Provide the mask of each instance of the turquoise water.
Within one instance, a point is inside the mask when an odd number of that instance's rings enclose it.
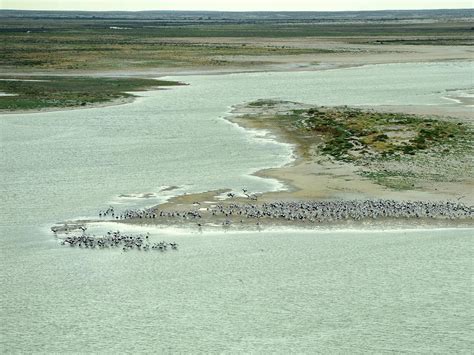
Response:
[[[135,103],[114,107],[35,114],[3,115],[0,120],[1,219],[0,223],[2,300],[0,348],[5,352],[19,351],[240,352],[375,352],[406,351],[452,353],[471,349],[472,230],[374,232],[270,231],[243,234],[152,231],[154,238],[178,241],[182,248],[174,254],[86,251],[60,247],[48,229],[53,223],[73,218],[96,215],[98,210],[111,204],[121,207],[152,205],[176,193],[195,192],[224,188],[264,191],[284,188],[280,183],[248,175],[263,167],[279,166],[289,161],[291,149],[255,133],[248,133],[222,119],[231,105],[262,98],[283,99],[327,105],[354,104],[456,105],[442,98],[448,90],[472,88],[472,66],[467,63],[385,65],[307,73],[268,73],[178,77],[190,86],[144,93]],[[175,192],[158,192],[165,186],[179,186]]]
[[[53,244],[22,249],[2,261],[2,269],[12,273],[3,279],[2,340],[6,349],[13,351],[92,351],[129,352],[162,351],[185,352],[297,352],[378,353],[397,351],[435,353],[468,353],[472,346],[472,231],[391,232],[270,233],[187,235],[173,235],[182,247],[177,253],[127,253],[60,248]]]

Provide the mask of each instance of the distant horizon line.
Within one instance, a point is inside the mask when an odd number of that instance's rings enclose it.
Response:
[[[357,12],[370,12],[393,11],[428,11],[451,10],[474,10],[474,8],[467,8],[462,7],[458,8],[407,8],[376,9],[364,10],[208,10],[204,9],[200,10],[182,10],[184,9],[176,10],[153,9],[135,10],[89,10],[69,9],[67,10],[63,9],[59,10],[55,9],[0,9],[0,11],[34,11],[41,12],[39,11],[58,12],[136,12],[134,13],[141,12],[210,12],[233,13],[247,13],[272,12],[276,13],[289,12],[298,12],[302,13],[307,12]]]

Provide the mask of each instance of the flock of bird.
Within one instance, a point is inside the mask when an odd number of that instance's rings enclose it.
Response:
[[[109,232],[104,236],[97,237],[97,236],[88,234],[83,231],[83,233],[79,235],[66,236],[64,239],[61,239],[61,245],[68,245],[71,247],[75,247],[92,249],[99,248],[97,249],[121,248],[124,252],[130,250],[148,251],[153,250],[164,252],[169,249],[176,250],[178,249],[178,244],[174,242],[166,242],[164,241],[152,243],[149,240],[149,235],[144,235],[140,234],[138,235],[124,234],[119,231],[113,232]]]
[[[236,221],[242,223],[246,220],[257,220],[258,225],[262,219],[279,221],[320,223],[347,220],[370,220],[383,218],[448,219],[468,219],[474,217],[474,207],[465,205],[461,203],[448,201],[442,202],[418,201],[374,200],[335,200],[331,201],[285,201],[256,204],[241,204],[233,203],[212,205],[206,208],[196,208],[200,203],[193,203],[193,209],[187,210],[171,210],[144,209],[128,210],[120,214],[115,214],[113,207],[99,213],[100,218],[109,216],[116,219],[168,219],[195,220],[200,228],[205,221],[211,222],[219,218],[223,218],[222,226],[229,226]]]
[[[265,203],[249,203],[245,204],[229,203],[213,204],[203,208],[198,202],[192,203],[192,209],[186,210],[160,210],[154,208],[146,209],[127,210],[121,213],[117,213],[112,206],[99,212],[99,217],[104,218],[137,220],[142,219],[157,219],[167,222],[171,219],[177,220],[194,221],[200,229],[206,223],[214,224],[222,219],[222,226],[226,228],[237,222],[254,221],[260,227],[260,221],[303,222],[318,223],[348,220],[368,220],[388,218],[403,219],[470,219],[474,218],[474,206],[468,206],[458,202],[447,201],[443,202],[380,200],[333,200],[331,201],[284,201]],[[53,227],[52,231],[56,234],[64,230],[67,234],[60,239],[62,245],[92,249],[121,248],[124,252],[133,249],[143,251],[157,250],[163,252],[169,250],[178,250],[178,244],[174,242],[150,242],[148,234],[142,235],[124,234],[119,231],[109,232],[103,236],[87,235],[85,226],[76,225],[72,228],[82,230],[82,234],[74,235],[69,235],[67,224],[65,228]]]
[[[361,220],[385,218],[426,218],[455,219],[472,218],[474,214],[474,207],[457,203],[447,202],[406,201],[384,200],[339,200],[337,201],[286,201],[258,204],[238,204],[218,205],[210,211],[214,215],[219,215],[227,217],[234,216],[256,219],[278,219],[287,221],[328,222],[351,219],[356,220]]]

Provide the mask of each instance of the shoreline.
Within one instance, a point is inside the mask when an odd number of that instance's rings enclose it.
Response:
[[[280,69],[260,68],[253,69],[251,68],[240,69],[236,68],[226,69],[204,68],[192,70],[184,69],[177,69],[168,73],[157,73],[134,71],[111,72],[103,71],[68,74],[63,73],[57,74],[51,74],[46,72],[18,73],[8,75],[21,77],[24,76],[56,76],[61,77],[76,76],[104,78],[110,77],[123,78],[139,77],[150,78],[157,80],[172,76],[180,77],[193,76],[215,76],[239,74],[266,73],[291,72],[318,71],[364,66],[355,64],[356,65],[343,65],[332,67],[316,68],[312,69],[304,68],[284,68]],[[141,97],[134,94],[130,97],[122,97],[108,101],[88,104],[84,106],[62,107],[57,107],[23,110],[0,110],[0,115],[31,114],[88,109],[101,108],[124,105],[132,103]],[[158,90],[164,90],[163,86],[155,88],[152,87],[141,91],[146,92]]]
[[[391,56],[364,62],[354,53],[345,53],[345,57],[349,57],[349,61],[335,62],[333,61],[341,56],[333,54],[328,54],[327,61],[309,65],[304,65],[295,60],[299,56],[293,56],[283,64],[279,66],[274,64],[265,64],[260,67],[253,68],[249,66],[224,68],[207,67],[195,68],[180,68],[140,70],[132,70],[110,71],[104,70],[68,73],[30,72],[9,73],[8,76],[50,76],[67,77],[69,76],[107,78],[107,77],[124,78],[151,78],[157,80],[172,76],[175,77],[198,76],[215,76],[238,74],[300,72],[307,72],[324,71],[346,69],[369,66],[396,64],[430,63],[443,62],[472,62],[472,58],[461,57],[459,58],[430,58],[418,57],[413,59],[409,58],[394,60]],[[0,110],[0,114],[28,114],[86,109],[109,107],[132,103],[141,96],[135,96],[129,97],[124,97],[115,99],[108,101],[88,104],[84,106],[64,107],[59,107],[25,110]],[[163,90],[163,87],[152,88],[152,87],[141,91]],[[470,112],[457,112],[468,119]],[[375,54],[366,54],[362,57],[369,57]],[[390,106],[385,106],[384,109],[390,110]]]

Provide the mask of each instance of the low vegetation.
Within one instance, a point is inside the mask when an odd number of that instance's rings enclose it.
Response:
[[[445,149],[468,139],[468,131],[464,123],[444,121],[412,115],[393,113],[383,113],[343,107],[327,109],[321,108],[312,108],[308,110],[295,111],[291,113],[300,117],[295,123],[306,130],[312,131],[323,137],[324,143],[321,149],[323,153],[330,155],[339,160],[354,161],[371,156],[383,158],[394,157],[401,154],[413,155],[420,151],[428,150],[441,146]]]
[[[325,38],[331,37],[333,41],[381,44],[395,44],[401,39],[408,44],[425,44],[428,38],[444,39],[442,43],[430,40],[432,44],[472,44],[472,26],[469,21],[472,11],[419,12],[414,18],[414,13],[407,12],[397,13],[382,12],[372,13],[231,13],[95,13],[79,12],[62,13],[7,11],[0,11],[0,35],[2,39],[2,49],[0,53],[0,67],[24,71],[87,70],[109,70],[209,66],[209,67],[262,65],[258,58],[240,62],[228,57],[243,56],[293,55],[338,52],[333,49],[322,46],[318,48],[298,44],[292,39]],[[441,16],[448,20],[440,21]]]
[[[107,78],[85,77],[58,77],[42,76],[40,77],[23,77],[19,78],[7,77],[1,77],[0,84],[0,91],[12,96],[0,96],[0,110],[6,111],[25,110],[35,110],[47,108],[77,107],[86,106],[92,104],[101,103],[134,96],[128,92],[144,90],[152,88],[179,85],[177,82],[163,81],[159,81],[150,79],[130,78]]]
[[[302,157],[311,160],[318,160],[324,157],[358,166],[360,175],[371,179],[376,183],[395,189],[412,189],[422,181],[441,182],[455,182],[472,175],[472,164],[466,163],[473,152],[472,142],[474,137],[471,125],[457,120],[396,113],[387,113],[344,107],[307,107],[293,108],[298,104],[264,100],[260,100],[247,105],[258,113],[245,116],[259,122],[259,126],[269,129],[276,125],[296,146]]]
[[[255,56],[280,55],[294,55],[311,53],[332,52],[324,49],[301,49],[267,45],[263,46],[240,44],[200,44],[181,42],[175,42],[146,36],[117,34],[111,31],[104,31],[104,33],[82,35],[78,33],[49,33],[11,34],[5,39],[0,56],[0,66],[28,70],[34,69],[51,70],[88,70],[133,69],[172,67],[219,66],[235,65],[234,61],[227,61],[224,56]]]

